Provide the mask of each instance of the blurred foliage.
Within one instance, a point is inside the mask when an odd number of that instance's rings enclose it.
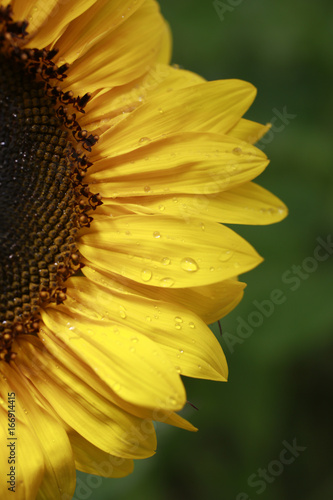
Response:
[[[215,5],[229,5],[230,9],[219,15],[213,3],[200,0],[160,0],[161,9],[172,28],[174,40],[173,62],[199,73],[208,79],[239,78],[252,82],[258,89],[258,97],[246,117],[265,123],[285,108],[296,117],[264,147],[272,161],[258,182],[279,196],[289,206],[290,216],[279,225],[264,227],[240,227],[234,228],[250,241],[266,259],[262,265],[243,278],[248,284],[243,302],[222,322],[223,334],[221,338],[216,324],[212,326],[226,353],[231,377],[227,384],[185,379],[189,400],[200,408],[198,412],[189,406],[183,412],[200,430],[194,434],[158,424],[158,449],[155,458],[137,462],[133,475],[121,480],[105,480],[90,496],[95,500],[154,500],[213,499],[252,500],[258,496],[264,500],[313,500],[333,498],[332,453],[332,424],[333,418],[332,391],[333,320],[332,295],[333,256],[323,262],[294,290],[281,277],[294,265],[303,267],[304,259],[312,256],[319,236],[325,239],[332,233],[333,213],[333,196],[331,146],[333,4],[328,0],[319,2],[247,0],[236,2],[215,2]],[[230,345],[228,333],[235,335],[240,317],[245,321],[256,308],[254,301],[265,301],[276,287],[287,297],[242,344]],[[247,478],[278,459],[286,441],[291,444],[294,440],[307,449],[271,481],[262,494],[258,494],[259,487],[250,486]]]

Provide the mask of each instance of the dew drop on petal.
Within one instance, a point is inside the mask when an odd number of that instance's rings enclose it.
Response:
[[[132,337],[131,340],[133,343],[137,343],[138,342],[138,338],[136,337]]]
[[[195,327],[195,326],[193,322],[190,322],[189,325],[190,328],[194,329]]]
[[[214,267],[210,267],[210,271],[213,272],[215,271],[215,268]]]
[[[199,268],[198,264],[197,263],[194,259],[188,257],[181,260],[181,268],[186,271],[189,272],[194,272],[198,270]]]
[[[150,142],[151,142],[151,139],[148,137],[142,137],[141,139],[140,137],[139,143]]]
[[[175,368],[177,372],[177,373],[181,374],[181,368],[179,366],[175,366]]]
[[[174,407],[177,403],[177,402],[175,398],[174,397],[170,397],[169,400],[169,401]]]
[[[162,259],[161,262],[163,265],[169,265],[171,261],[170,260],[170,259],[165,257],[165,258]]]
[[[144,187],[144,191],[147,192],[149,192],[151,190],[150,185],[149,187],[148,185]]]
[[[177,323],[175,326],[176,329],[179,330],[182,328],[180,324]]]
[[[233,254],[233,251],[226,249],[220,254],[219,259],[219,261],[223,262],[227,262],[228,261],[232,258]]]
[[[241,154],[242,153],[242,149],[239,147],[235,147],[232,152],[237,155]]]
[[[160,238],[161,236],[159,232],[158,231],[154,231],[153,233],[153,237],[156,238]]]
[[[120,316],[123,320],[124,319],[128,316],[127,315],[125,311],[124,307],[120,306],[119,311]]]
[[[183,319],[181,317],[177,316],[176,318],[175,316],[175,321],[179,323],[183,323]]]
[[[163,205],[159,205],[159,207],[158,207],[160,211],[164,211],[165,210],[165,206]]]
[[[148,282],[152,277],[152,272],[150,270],[146,269],[144,269],[141,273],[141,277],[144,282]]]
[[[147,322],[151,322],[152,320],[153,319],[149,316],[146,316],[146,320]]]
[[[173,279],[166,277],[168,278],[164,278],[160,280],[161,286],[164,287],[172,287],[174,284],[174,280],[171,280]]]

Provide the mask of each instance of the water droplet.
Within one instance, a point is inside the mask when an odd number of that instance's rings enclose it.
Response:
[[[184,352],[185,351],[181,349],[179,350],[180,354],[183,354]]]
[[[174,281],[170,278],[164,278],[160,280],[161,286],[164,287],[172,287],[174,285]]]
[[[132,345],[129,349],[130,352],[134,353],[135,351],[135,349]]]
[[[214,267],[210,267],[210,271],[213,272],[215,271],[215,268]]]
[[[162,259],[161,262],[163,265],[169,265],[171,261],[170,260],[170,259],[165,257],[165,258]]]
[[[139,143],[150,142],[151,142],[151,139],[148,137],[142,137],[141,139],[140,137]]]
[[[160,211],[164,211],[165,210],[165,206],[163,205],[159,205],[159,207],[158,207]]]
[[[239,147],[235,147],[232,152],[237,155],[241,154],[242,153],[242,149]]]
[[[231,258],[233,255],[233,251],[226,249],[220,254],[219,259],[222,262],[226,262],[231,259]]]
[[[161,236],[159,232],[158,231],[154,231],[153,233],[153,237],[156,238],[160,238]]]
[[[153,319],[149,316],[146,316],[146,320],[147,322],[151,322],[152,320]]]
[[[178,203],[178,199],[175,197],[174,196],[173,201],[174,203]]]
[[[179,330],[182,328],[180,324],[177,323],[175,326],[176,329]]]
[[[197,271],[199,267],[195,260],[191,258],[187,257],[187,258],[182,259],[181,264],[181,268],[186,271],[189,272],[193,272]]]
[[[189,325],[190,328],[194,329],[195,327],[195,326],[193,322],[190,322]]]
[[[141,277],[144,282],[148,282],[152,277],[152,272],[150,270],[146,269],[142,271],[141,276]]]
[[[147,192],[149,192],[151,190],[150,185],[149,187],[148,185],[144,187],[144,191]]]
[[[198,365],[198,369],[201,370],[202,368],[202,366],[200,365]]]
[[[175,398],[174,397],[170,397],[169,400],[169,401],[174,407],[177,403],[177,402]]]
[[[183,323],[183,319],[181,317],[177,316],[176,318],[175,316],[175,321],[179,323]]]
[[[162,108],[159,108],[159,113],[162,114],[164,112]]]
[[[181,372],[181,368],[179,366],[175,366],[176,371],[180,374]]]
[[[138,342],[138,338],[136,337],[132,337],[131,340],[133,343],[137,343]]]
[[[127,315],[123,306],[120,306],[119,311],[119,313],[122,319],[124,319],[128,316]]]
[[[203,223],[201,223],[201,228],[203,232],[205,229],[205,224]]]

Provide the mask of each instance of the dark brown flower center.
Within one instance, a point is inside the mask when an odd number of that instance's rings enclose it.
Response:
[[[80,110],[89,100],[88,94],[82,98],[74,98],[71,93],[64,94],[57,85],[64,78],[67,67],[58,68],[51,62],[56,52],[19,49],[19,42],[26,27],[26,23],[13,23],[9,9],[0,8],[1,31],[0,36],[0,352],[0,359],[7,361],[14,357],[12,342],[19,333],[38,333],[39,310],[50,302],[62,303],[66,296],[65,281],[80,268],[80,258],[76,244],[76,236],[79,228],[90,223],[92,219],[87,213],[101,203],[98,196],[92,196],[83,182],[84,173],[89,164],[82,148],[89,150],[97,139],[81,129],[76,120],[76,115],[67,106]]]

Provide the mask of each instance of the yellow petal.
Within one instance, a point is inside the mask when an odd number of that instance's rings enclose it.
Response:
[[[194,313],[176,304],[150,299],[126,292],[120,291],[116,284],[104,277],[105,285],[102,287],[86,279],[78,278],[72,278],[67,289],[67,308],[72,311],[74,317],[79,311],[89,317],[92,311],[98,314],[101,319],[106,317],[135,329],[145,335],[158,345],[174,365],[178,373],[193,377],[217,380],[227,380],[227,367],[225,357],[220,345],[213,334],[203,321]],[[96,297],[95,301],[91,302],[91,297]]]
[[[40,392],[64,421],[89,441],[106,452],[125,458],[143,458],[153,455],[156,445],[155,433],[153,426],[147,422],[144,431],[141,425],[141,420],[125,412],[104,398],[84,381],[67,369],[59,360],[42,350],[41,342],[20,340],[18,353],[21,371],[32,380]],[[47,329],[41,327],[41,334],[47,335]],[[32,366],[30,359],[35,361]]]
[[[269,130],[271,126],[270,124],[264,125],[251,121],[242,118],[233,128],[228,131],[228,135],[242,140],[251,144],[258,142],[261,137]]]
[[[78,244],[81,254],[98,269],[103,269],[151,286],[180,288],[206,285],[234,277],[247,271],[259,264],[262,260],[250,244],[227,227],[207,221],[203,226],[199,219],[181,219],[165,216],[146,216],[136,215],[119,217],[114,219],[96,215],[94,222],[89,230],[80,237]]]
[[[89,104],[89,111],[79,118],[82,126],[92,129],[99,128],[99,134],[103,133],[107,130],[115,125],[115,118],[124,116],[143,104],[146,100],[151,98],[164,92],[168,93],[173,91],[205,82],[203,78],[189,71],[182,70],[162,64],[156,64],[154,67],[150,68],[148,72],[136,80],[129,83],[98,94],[92,98]]]
[[[59,338],[65,343],[70,350],[91,366],[95,372],[118,396],[132,404],[150,408],[160,407],[174,411],[181,409],[186,401],[185,391],[179,375],[159,347],[143,335],[125,326],[106,320],[96,320],[84,318],[67,316],[60,307],[54,308],[49,308],[41,314],[46,325]]]
[[[28,31],[29,35],[32,36],[39,30],[44,23],[47,23],[51,16],[60,9],[61,0],[50,0],[46,2],[42,0],[15,0],[12,2],[13,12],[13,18],[17,21],[27,20],[29,22]],[[42,46],[37,48],[43,48]]]
[[[54,45],[59,49],[58,58],[64,59],[67,63],[71,64],[77,59],[84,56],[89,49],[108,33],[113,31],[127,20],[142,4],[145,0],[137,0],[136,2],[132,0],[99,0],[93,4],[93,6],[81,15],[72,21],[66,30],[56,41]],[[105,46],[103,52],[107,51],[109,47]]]
[[[236,124],[254,100],[256,89],[249,83],[238,80],[224,80],[222,81],[207,82],[183,89],[158,94],[150,99],[133,112],[128,114],[126,118],[111,130],[105,132],[94,149],[92,157],[94,161],[101,157],[119,155],[144,145],[138,141],[143,137],[147,137],[154,141],[165,134],[171,134],[177,132],[210,132],[223,134]]]
[[[74,461],[70,444],[66,433],[62,426],[41,407],[36,405],[31,395],[33,391],[28,379],[22,376],[20,359],[18,355],[15,362],[10,365],[2,362],[1,370],[7,381],[2,385],[7,386],[7,392],[14,391],[16,400],[17,430],[18,449],[20,453],[17,458],[17,465],[18,473],[21,477],[30,496],[25,497],[32,500],[30,489],[35,489],[35,482],[40,482],[37,499],[42,500],[50,499],[61,500],[64,494],[73,495],[75,488],[75,472]],[[28,434],[23,430],[22,440],[19,434],[21,430],[21,421],[23,424],[22,428],[28,428],[34,438],[35,444],[30,449],[25,448],[32,443],[28,436],[26,444],[24,440]],[[14,349],[19,350],[19,345],[14,343]],[[39,477],[42,471],[42,482]],[[32,367],[38,371],[38,366]],[[26,474],[31,473],[31,478]],[[21,455],[21,444],[23,448]],[[31,363],[28,369],[32,368]]]
[[[73,431],[69,433],[69,437],[74,455],[77,469],[83,472],[109,478],[118,478],[126,476],[133,471],[133,460],[126,459],[109,454],[96,447],[86,440],[79,434]]]
[[[172,50],[172,33],[169,25],[166,21],[160,48],[159,53],[157,57],[157,61],[160,63],[165,64],[169,64],[171,60]]]
[[[53,42],[65,29],[70,22],[78,17],[96,3],[96,0],[76,0],[75,3],[59,1],[55,2],[36,0],[34,6],[29,13],[27,17],[29,24],[27,29],[30,35],[27,47],[33,47],[44,48]],[[53,9],[50,8],[54,4]]]
[[[220,222],[228,224],[243,224],[260,225],[276,223],[285,218],[288,212],[287,208],[282,201],[268,191],[252,182],[248,182],[220,193],[205,194],[197,195],[186,194],[151,196],[113,199],[103,198],[103,205],[97,210],[100,214],[116,216],[133,213],[142,214],[160,214],[160,207],[163,207],[163,214],[184,218],[195,217],[204,220]]]
[[[208,194],[221,192],[252,179],[259,175],[268,164],[267,157],[257,148],[227,136],[212,134],[184,133],[174,135],[151,142],[146,138],[140,139],[145,145],[134,151],[125,155],[96,161],[86,177],[85,182],[91,183],[91,189],[101,194],[103,198],[108,198],[138,196],[147,196],[177,193],[189,193],[204,196]]]
[[[150,421],[153,420],[182,428],[191,431],[197,430],[191,424],[176,414],[171,410],[167,410],[157,407],[153,409],[133,405],[120,398],[117,394],[110,390],[109,386],[103,382],[99,376],[91,370],[90,366],[74,355],[69,350],[63,342],[44,326],[41,334],[43,345],[54,359],[58,360],[70,371],[84,381],[104,398],[111,402],[112,406],[117,405],[125,411],[143,420],[142,424],[144,429],[150,428]],[[74,430],[70,427],[68,433],[70,433]],[[36,362],[34,358],[31,359]]]
[[[104,272],[102,273],[85,265],[83,272],[89,279],[104,286],[110,281],[112,281],[113,287],[118,281],[118,288],[125,293],[130,293],[160,301],[165,301],[182,305],[199,316],[207,324],[211,324],[227,315],[241,301],[246,284],[233,279],[226,280],[212,285],[200,286],[192,288],[167,288],[153,287],[140,283],[123,279],[122,277]]]
[[[29,427],[21,421],[17,430],[17,437],[19,440],[19,450],[17,439],[15,446],[16,458],[15,463],[8,464],[8,457],[12,448],[6,448],[7,454],[3,447],[0,456],[0,468],[2,476],[0,484],[0,495],[2,500],[11,500],[14,498],[18,500],[35,500],[44,474],[44,457],[36,437]],[[8,409],[1,408],[0,413],[0,442],[2,447],[9,443],[8,438]],[[10,472],[10,467],[15,467],[15,493],[8,489],[14,485],[5,483],[11,478],[5,475]],[[3,401],[8,401],[8,395],[3,395],[7,398]]]
[[[164,21],[160,15],[156,3],[148,0],[123,23],[113,31],[109,32],[99,40],[81,57],[73,62],[68,73],[68,77],[63,84],[64,90],[71,90],[76,94],[82,94],[100,89],[123,85],[137,78],[147,72],[147,70],[155,64],[158,55],[163,33]]]

